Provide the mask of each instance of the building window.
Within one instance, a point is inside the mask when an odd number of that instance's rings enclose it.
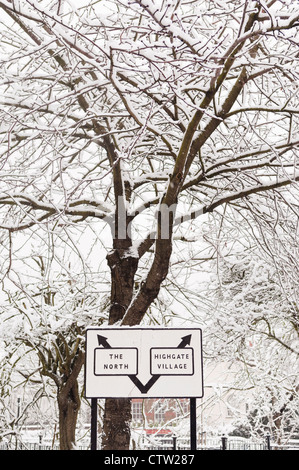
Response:
[[[177,415],[180,416],[180,414],[187,415],[189,413],[190,409],[190,404],[189,400],[180,400],[178,408]]]
[[[159,400],[155,403],[154,414],[154,420],[156,424],[163,424],[165,420],[166,404]]]
[[[135,423],[141,423],[143,420],[143,402],[141,401],[133,401],[132,404],[132,421]]]

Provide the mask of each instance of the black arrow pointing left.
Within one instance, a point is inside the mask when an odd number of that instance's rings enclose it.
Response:
[[[107,340],[107,338],[103,336],[99,335],[97,335],[98,341],[99,346],[103,346],[106,349],[111,349],[111,347]]]

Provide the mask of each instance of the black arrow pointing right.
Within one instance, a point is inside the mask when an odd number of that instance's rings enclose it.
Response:
[[[176,347],[179,348],[183,348],[187,346],[185,345],[190,345],[191,341],[192,334],[191,336],[191,334],[181,338],[182,339],[181,343]]]

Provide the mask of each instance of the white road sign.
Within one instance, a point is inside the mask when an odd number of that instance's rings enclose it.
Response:
[[[92,328],[87,330],[86,335],[85,391],[85,397],[90,398],[146,398],[203,397],[202,360],[202,342],[201,329],[150,328],[121,328],[108,327],[106,328]]]

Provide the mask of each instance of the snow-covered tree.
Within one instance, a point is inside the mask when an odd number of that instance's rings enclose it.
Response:
[[[111,229],[107,259],[111,274],[110,324],[135,325],[142,322],[167,276],[174,248],[173,235],[176,226],[214,211],[221,211],[247,198],[255,208],[259,203],[259,195],[284,191],[288,187],[295,187],[299,177],[296,168],[296,150],[298,146],[298,112],[296,94],[298,90],[297,55],[298,3],[287,0],[252,1],[166,0],[119,0],[85,1],[78,5],[71,1],[43,0],[1,0],[1,33],[1,160],[0,179],[1,228],[6,234],[7,261],[5,274],[11,271],[15,237],[20,230],[28,241],[34,231],[44,226],[55,232],[63,226],[67,232],[93,226],[98,233],[104,223]],[[105,449],[129,448],[130,401],[107,399],[103,443]]]
[[[211,307],[206,319],[209,336],[206,340],[206,354],[216,361],[225,361],[232,364],[239,364],[236,380],[231,386],[238,390],[248,391],[248,406],[247,425],[251,435],[270,433],[277,443],[285,443],[298,428],[298,394],[299,318],[298,313],[297,288],[299,280],[298,259],[298,230],[290,232],[284,230],[287,220],[289,226],[297,221],[293,210],[292,218],[285,207],[283,215],[272,210],[271,214],[276,220],[276,226],[268,226],[268,235],[264,224],[268,218],[266,213],[259,220],[259,225],[253,225],[255,214],[251,213],[246,222],[242,222],[239,215],[228,223],[227,217],[221,241],[218,246],[218,255],[213,276],[206,292],[206,297],[210,302]],[[255,236],[264,228],[263,237]],[[228,228],[234,229],[235,241]],[[230,235],[230,240],[225,240],[228,231]],[[246,418],[240,421],[244,427]]]

